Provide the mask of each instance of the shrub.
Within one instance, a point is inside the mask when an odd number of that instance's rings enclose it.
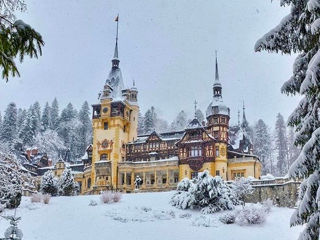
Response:
[[[51,197],[51,195],[49,194],[44,194],[42,197],[44,204],[49,204]]]
[[[113,202],[119,202],[121,200],[122,196],[123,195],[119,192],[115,192],[114,194],[113,192],[112,198]]]
[[[202,212],[206,214],[216,212],[222,210],[230,210],[234,209],[234,206],[240,204],[239,198],[235,192],[232,187],[225,183],[223,179],[220,176],[214,177],[211,176],[208,171],[204,171],[195,178],[191,180],[184,179],[178,184],[177,191],[172,197],[170,203],[174,206],[183,209],[191,208],[192,209],[202,209]]]
[[[94,200],[90,200],[89,206],[95,206],[99,204]]]
[[[270,199],[268,199],[264,201],[263,200],[262,204],[264,208],[264,209],[268,214],[270,212],[272,207],[273,207],[273,201]]]
[[[111,203],[113,199],[113,195],[111,191],[105,191],[101,193],[100,198],[103,203]]]
[[[267,214],[265,209],[262,205],[258,204],[256,205],[246,206],[241,209],[242,210],[237,211],[235,220],[237,224],[242,226],[243,225],[260,224],[264,222],[265,222],[266,214]]]
[[[236,218],[235,213],[236,212],[229,212],[225,214],[220,217],[219,219],[222,223],[227,224],[232,224],[234,223]]]
[[[31,198],[31,202],[34,203],[38,203],[42,201],[42,194],[40,193],[35,193],[33,194],[32,194]]]
[[[73,174],[72,176],[71,169],[67,168],[66,168],[63,173],[58,182],[58,191],[59,195],[68,196],[70,196],[75,195],[79,188],[78,183],[74,181]]]
[[[52,171],[50,170],[43,175],[41,179],[40,190],[43,194],[49,194],[52,196],[56,196],[58,192],[58,184],[57,180],[54,175]]]

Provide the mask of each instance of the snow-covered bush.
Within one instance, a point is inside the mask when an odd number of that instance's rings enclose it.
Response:
[[[213,219],[206,215],[202,215],[198,217],[194,219],[193,218],[192,224],[193,226],[210,227],[215,226],[215,221]]]
[[[113,192],[112,198],[113,202],[119,202],[121,200],[122,196],[123,195],[119,192],[115,192],[114,194]]]
[[[180,214],[179,217],[180,218],[184,218],[188,219],[191,218],[192,215],[189,213],[182,213],[184,214]]]
[[[7,155],[0,152],[0,204],[5,205],[6,208],[17,208],[20,204],[22,193],[22,187],[24,180],[28,178],[28,175],[23,173],[20,166],[12,155]]]
[[[41,181],[40,187],[40,191],[45,194],[49,194],[52,196],[56,196],[58,191],[58,182],[53,173],[50,169],[49,171],[45,172],[46,173],[42,176]]]
[[[113,195],[111,191],[106,191],[102,192],[100,196],[100,201],[101,199],[102,203],[111,203],[113,199]]]
[[[199,173],[197,177],[191,180],[184,179],[181,183],[178,184],[177,191],[172,197],[170,203],[174,206],[183,209],[191,208],[192,209],[201,209],[203,213],[211,213],[216,212],[222,210],[229,210],[234,209],[234,206],[240,204],[238,197],[232,187],[225,183],[221,177],[212,177],[207,170],[203,172]]]
[[[42,194],[40,193],[36,193],[32,194],[32,195],[30,199],[31,202],[34,203],[40,203],[42,200]]]
[[[267,213],[265,208],[261,205],[259,204],[255,204],[257,205],[248,205],[244,207],[240,210],[236,212],[236,216],[235,220],[237,224],[242,226],[243,225],[260,224],[264,222],[265,222],[266,217]]]
[[[219,218],[220,221],[225,224],[233,224],[235,222],[236,216],[235,212],[229,212],[227,213],[226,213]]]
[[[268,175],[263,175],[259,178],[262,180],[275,180],[275,177],[271,174],[266,174]]]
[[[249,180],[245,178],[241,177],[242,178],[236,178],[234,182],[232,183],[232,187],[235,192],[235,193],[238,197],[244,204],[244,199],[246,195],[252,194],[254,190]]]
[[[76,194],[79,188],[78,183],[75,182],[73,176],[71,172],[71,169],[67,168],[66,168],[63,173],[58,182],[58,191],[59,195],[67,196],[71,196]]]
[[[263,200],[262,204],[266,212],[269,213],[270,212],[272,207],[273,207],[273,201],[270,199],[268,199],[264,201]]]
[[[98,204],[95,200],[91,199],[89,205],[90,206],[97,206]]]
[[[49,204],[51,197],[51,195],[49,194],[44,194],[42,197],[43,203],[45,204]]]
[[[4,211],[5,207],[5,205],[1,204],[0,205],[0,213]]]

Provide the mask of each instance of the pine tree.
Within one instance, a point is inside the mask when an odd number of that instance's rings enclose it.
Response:
[[[301,240],[314,240],[319,239],[320,229],[320,166],[319,162],[320,142],[320,120],[319,112],[320,104],[319,100],[320,96],[319,77],[320,53],[320,45],[319,41],[320,33],[319,29],[320,3],[316,0],[311,0],[307,1],[299,0],[280,1],[282,6],[290,6],[290,12],[287,16],[283,18],[279,25],[266,34],[256,43],[255,50],[258,51],[265,50],[275,52],[280,52],[286,54],[299,53],[293,66],[293,76],[282,86],[282,92],[288,94],[301,94],[303,97],[299,104],[289,118],[288,123],[290,127],[295,127],[295,143],[302,148],[300,155],[290,168],[289,173],[290,177],[304,179],[301,185],[300,189],[298,206],[291,218],[291,226],[298,225],[304,225],[304,228],[299,238]]]
[[[155,126],[153,120],[153,115],[150,109],[149,108],[145,114],[144,119],[144,132],[145,134],[150,133],[154,130]]]
[[[34,141],[34,139],[36,135],[35,129],[36,129],[34,125],[35,121],[34,120],[35,116],[33,113],[32,107],[31,106],[27,112],[21,127],[19,133],[19,138],[24,146],[27,147],[31,147]]]
[[[55,98],[52,103],[51,108],[51,113],[50,113],[52,125],[52,130],[56,130],[58,128],[59,124],[59,105],[57,99]]]
[[[17,75],[20,76],[15,60],[18,59],[22,62],[24,58],[24,56],[28,56],[32,58],[42,54],[42,47],[44,43],[40,34],[36,31],[29,25],[25,23],[21,20],[16,20],[15,15],[15,11],[20,11],[22,12],[26,10],[26,3],[22,0],[2,0],[0,3],[0,18],[1,16],[0,26],[1,32],[0,30],[1,38],[0,36],[1,56],[0,67],[2,70],[2,78],[8,80],[10,73],[13,77]]]
[[[63,173],[58,182],[58,189],[59,195],[67,196],[71,196],[75,194],[78,190],[78,185],[74,180],[73,176],[71,172],[71,169],[67,168],[66,168]]]
[[[9,146],[10,150],[14,150],[15,140],[16,142],[17,136],[17,111],[16,104],[14,103],[10,103],[7,108],[5,112],[4,118],[3,120],[1,134],[0,139]]]
[[[275,145],[277,156],[277,165],[278,173],[281,177],[282,176],[286,174],[288,170],[287,161],[288,155],[287,140],[286,127],[283,116],[279,113],[278,113],[275,126]]]
[[[144,122],[144,118],[141,114],[141,112],[139,112],[138,119],[138,135],[141,135],[145,133],[144,131],[145,129]]]
[[[71,161],[75,160],[75,158],[79,157],[78,152],[78,144],[80,140],[79,135],[78,135],[76,130],[78,129],[81,124],[78,118],[77,117],[77,111],[72,107],[74,106],[70,103],[69,103],[66,108],[62,110],[61,116],[59,121],[58,132],[59,135],[63,140],[67,149],[67,161]]]
[[[85,101],[82,106],[81,110],[79,111],[78,118],[79,118],[80,124],[77,130],[77,135],[79,140],[78,143],[78,150],[77,157],[81,157],[84,154],[87,147],[90,143],[91,141],[92,129],[92,125],[90,115],[90,110],[87,101]]]
[[[205,119],[204,120],[204,116],[201,110],[199,109],[197,109],[195,113],[196,120],[197,118],[198,120],[201,124],[202,124]]]
[[[187,116],[186,114],[183,110],[179,112],[176,118],[171,124],[171,130],[177,131],[184,130],[186,128],[187,124]]]
[[[50,107],[48,102],[47,102],[44,108],[41,120],[41,129],[42,131],[46,131],[48,129],[52,129],[53,127],[52,128],[51,111],[51,107]]]
[[[271,136],[268,128],[264,121],[261,119],[259,119],[254,128],[253,150],[253,153],[258,156],[262,164],[262,174],[264,175],[271,172],[271,168],[270,164],[271,158],[271,150],[272,152],[271,143]]]
[[[289,127],[288,140],[288,166],[290,167],[294,161],[298,158],[299,155],[301,150],[295,145],[294,129],[291,127]]]
[[[54,175],[52,171],[50,170],[46,172],[45,173],[42,177],[41,179],[40,190],[40,191],[45,194],[49,194],[52,196],[56,196],[58,191],[58,184],[57,180]]]

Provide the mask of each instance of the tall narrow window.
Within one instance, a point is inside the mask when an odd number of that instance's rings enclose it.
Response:
[[[216,150],[216,157],[220,156],[219,155],[219,147],[217,145]]]
[[[107,130],[108,128],[108,122],[104,122],[104,130]]]

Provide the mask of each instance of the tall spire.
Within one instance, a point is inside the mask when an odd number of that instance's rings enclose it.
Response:
[[[240,110],[238,110],[238,126],[240,126]]]
[[[217,56],[217,50],[215,50],[215,80],[219,80],[218,63]]]
[[[248,123],[246,119],[245,110],[245,105],[243,100],[243,113],[242,124],[241,125],[243,129],[244,127],[244,129],[248,127]]]
[[[118,35],[119,19],[119,13],[115,19],[116,23],[117,21],[116,36],[116,40],[114,54],[112,61],[112,66],[113,68],[117,68],[119,67],[119,63],[120,61],[118,57],[119,57],[118,54]]]
[[[197,105],[198,103],[195,99],[194,104],[194,117],[196,118]]]
[[[218,101],[222,101],[222,88],[221,84],[219,80],[218,64],[217,55],[217,51],[215,51],[215,78],[213,86],[213,95],[215,100]]]

